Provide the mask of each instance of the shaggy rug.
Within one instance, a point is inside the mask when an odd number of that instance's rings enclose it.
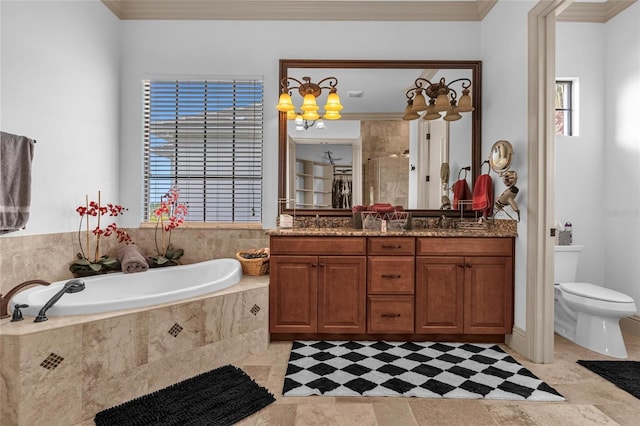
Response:
[[[111,425],[125,426],[160,425],[164,426],[175,425],[231,425],[275,401],[274,396],[265,389],[257,384],[243,371],[235,366],[227,365],[199,375],[162,389],[97,413],[94,419],[96,426]]]
[[[294,341],[283,386],[283,396],[323,395],[328,396],[389,396],[404,397],[490,399],[540,401],[563,401],[564,397],[525,368],[496,344],[370,341]]]
[[[640,361],[601,361],[579,360],[576,362],[582,366],[597,374],[639,399],[640,399]]]

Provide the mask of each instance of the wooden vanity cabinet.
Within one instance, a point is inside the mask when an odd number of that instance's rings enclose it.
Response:
[[[364,333],[366,329],[366,252],[365,238],[321,237],[287,237],[271,236],[270,279],[270,332],[275,333],[338,333],[343,334]]]
[[[512,238],[418,238],[416,252],[416,333],[510,334],[512,330],[513,322],[513,271],[514,243]]]
[[[273,338],[384,339],[458,341],[504,341],[504,335],[513,332],[513,289],[514,237],[500,237],[324,236],[292,236],[272,235],[270,267],[270,330]]]

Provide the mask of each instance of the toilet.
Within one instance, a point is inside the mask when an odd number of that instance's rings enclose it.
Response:
[[[638,311],[633,299],[625,294],[589,283],[575,282],[578,262],[581,253],[583,249],[582,245],[555,246],[555,286],[554,290],[555,308],[554,329],[557,334],[579,345],[596,352],[616,358],[627,358],[628,356],[619,325],[619,319],[633,315]]]

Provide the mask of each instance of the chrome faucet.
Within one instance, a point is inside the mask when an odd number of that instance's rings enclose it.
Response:
[[[54,305],[65,293],[74,293],[79,292],[85,289],[85,281],[78,279],[72,279],[65,283],[62,289],[49,299],[41,309],[38,314],[34,321],[35,322],[41,322],[49,320],[46,316],[46,311]]]
[[[438,220],[438,227],[442,229],[450,227],[449,226],[449,220],[445,215],[441,215]]]

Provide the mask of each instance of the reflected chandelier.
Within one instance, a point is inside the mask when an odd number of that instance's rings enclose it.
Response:
[[[296,124],[306,130],[314,125],[317,120],[320,120],[317,127],[321,128],[320,123],[324,125],[318,112],[319,108],[315,100],[321,95],[323,89],[328,89],[329,93],[326,104],[324,106],[325,114],[321,117],[327,120],[336,120],[341,118],[339,112],[343,109],[337,91],[338,80],[334,77],[328,77],[321,80],[317,83],[311,82],[311,77],[303,77],[301,81],[291,77],[287,77],[281,80],[281,91],[279,102],[276,106],[277,111],[286,112],[288,120],[296,120]],[[290,90],[297,89],[299,93],[303,98],[303,102],[300,108],[301,113],[295,111],[296,108],[292,101]],[[328,84],[328,86],[323,86],[323,84]]]
[[[414,87],[406,91],[407,103],[402,120],[413,120],[420,117],[419,112],[425,111],[423,118],[425,120],[434,120],[442,118],[447,121],[455,121],[461,118],[460,112],[470,112],[474,110],[469,92],[471,85],[471,80],[466,78],[462,78],[451,81],[447,84],[444,78],[441,78],[439,82],[433,83],[426,79],[422,78],[417,78],[414,83]],[[460,82],[462,95],[458,101],[458,93],[452,88],[452,84]],[[424,93],[430,99],[427,105]],[[443,118],[441,115],[442,111],[446,113]]]

